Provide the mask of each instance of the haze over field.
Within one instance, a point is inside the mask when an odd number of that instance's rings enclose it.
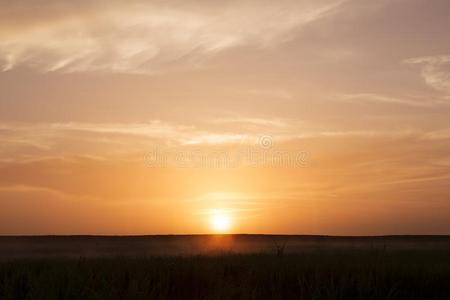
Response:
[[[446,0],[415,0],[225,1],[142,1],[64,0],[0,1],[0,234],[128,234],[265,233],[357,235],[404,234],[450,234],[450,2]]]

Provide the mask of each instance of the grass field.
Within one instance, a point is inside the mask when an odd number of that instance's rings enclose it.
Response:
[[[0,299],[323,299],[448,299],[450,295],[450,250],[448,237],[404,237],[356,238],[257,236],[229,236],[225,237],[203,236],[169,236],[165,237],[118,237],[114,238],[88,237],[0,237],[0,246],[2,257],[0,264]],[[200,250],[198,243],[204,243],[209,251]],[[27,247],[15,253],[19,246],[26,243]],[[164,245],[168,251],[164,255]],[[71,250],[74,244],[79,246]],[[152,244],[151,252],[147,249]]]

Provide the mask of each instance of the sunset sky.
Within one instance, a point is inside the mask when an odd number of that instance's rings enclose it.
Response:
[[[131,234],[258,233],[357,235],[402,234],[450,234],[450,0],[279,0],[194,1],[42,0],[18,1],[0,0],[0,234]]]

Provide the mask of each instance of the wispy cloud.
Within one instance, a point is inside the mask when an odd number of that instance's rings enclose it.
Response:
[[[431,87],[438,91],[448,94],[450,93],[450,55],[442,55],[440,56],[429,56],[413,58],[406,60],[405,63],[412,64],[417,64],[422,65],[422,76],[426,83]]]
[[[43,71],[83,72],[98,71],[132,73],[153,73],[180,63],[197,63],[210,56],[237,46],[248,46],[263,47],[276,45],[290,38],[293,31],[308,23],[312,22],[335,10],[342,1],[316,1],[312,3],[304,1],[233,1],[221,4],[211,4],[201,8],[193,2],[184,1],[180,2],[174,1],[164,2],[132,1],[128,2],[114,1],[107,2],[98,0],[88,3],[80,1],[75,4],[69,2],[51,1],[44,2],[37,8],[32,22],[14,26],[15,18],[23,20],[23,15],[35,13],[21,6],[3,2],[1,7],[10,13],[0,23],[5,29],[0,31],[0,67],[4,71],[23,65]]]
[[[437,104],[437,102],[426,100],[420,101],[408,99],[377,94],[371,93],[357,93],[355,94],[345,94],[337,95],[337,99],[343,101],[360,103],[367,102],[377,103],[394,104],[413,106],[422,107],[429,107]]]
[[[256,126],[260,128],[258,129],[265,128],[287,128],[291,126],[294,120],[288,120],[276,118],[268,118],[246,117],[226,117],[224,118],[218,118],[211,121],[212,123],[221,124],[239,124],[249,126]]]
[[[255,89],[239,90],[240,93],[265,99],[265,100],[270,98],[275,99],[291,100],[294,98],[293,94],[286,90],[282,89],[266,89],[258,88],[260,89]]]
[[[37,124],[23,123],[0,123],[0,132],[3,131],[0,139],[4,144],[24,146],[32,146],[41,149],[50,149],[49,141],[58,137],[64,138],[77,136],[77,133],[83,135],[90,135],[90,134],[115,137],[120,140],[126,137],[134,139],[134,143],[140,139],[148,143],[152,142],[163,141],[170,144],[222,144],[247,141],[246,137],[252,136],[256,137],[260,134],[268,133],[266,131],[273,127],[283,128],[288,126],[286,122],[276,119],[242,118],[237,119],[217,119],[206,122],[206,125],[217,124],[220,128],[207,129],[208,126],[181,125],[177,123],[165,122],[158,120],[154,120],[144,123],[88,123],[76,122],[54,123],[41,123]],[[239,124],[239,128],[235,128],[229,124],[235,124]]]

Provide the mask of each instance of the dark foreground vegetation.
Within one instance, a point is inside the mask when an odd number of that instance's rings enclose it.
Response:
[[[260,253],[236,253],[228,252],[207,254],[171,255],[153,255],[138,257],[127,256],[115,257],[33,256],[0,260],[0,300],[11,299],[450,299],[450,251],[445,247],[415,247],[396,249],[389,249],[384,243],[382,247],[373,247],[371,242],[368,247],[323,248],[304,251],[289,252],[276,247],[271,251]]]

